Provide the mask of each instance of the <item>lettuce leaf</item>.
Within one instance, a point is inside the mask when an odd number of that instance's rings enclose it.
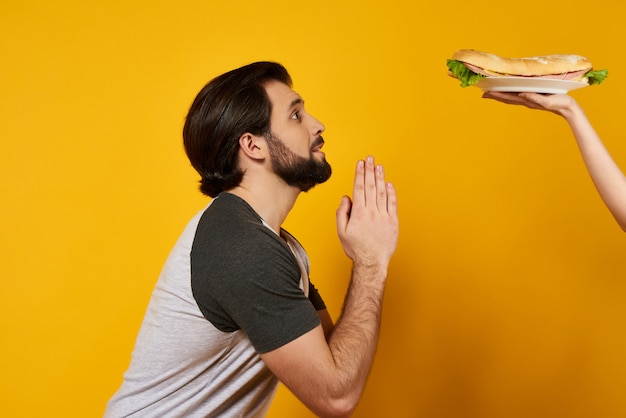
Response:
[[[588,78],[588,84],[590,85],[594,85],[602,83],[608,76],[608,70],[592,70],[588,72],[583,76]]]
[[[474,72],[469,69],[463,62],[457,60],[447,59],[447,66],[450,72],[453,76],[461,81],[461,87],[466,87],[471,86],[477,83],[480,79],[485,78],[485,76]]]

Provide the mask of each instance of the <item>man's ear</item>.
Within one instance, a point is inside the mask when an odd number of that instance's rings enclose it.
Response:
[[[254,135],[250,133],[244,133],[239,139],[240,150],[247,156],[252,159],[258,160],[265,158],[265,149],[267,148],[265,145],[265,139],[261,136]]]

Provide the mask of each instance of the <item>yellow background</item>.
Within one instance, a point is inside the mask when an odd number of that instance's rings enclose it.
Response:
[[[626,60],[622,50],[625,7],[619,3],[560,2],[522,3],[324,0],[314,2],[272,1],[25,1],[0,5],[0,232],[1,415],[8,417],[97,417],[120,383],[152,288],[167,254],[189,218],[207,202],[197,190],[197,177],[184,156],[180,138],[184,116],[196,93],[211,77],[254,60],[277,60],[289,69],[309,111],[327,125],[325,150],[335,172],[330,182],[302,196],[285,225],[309,250],[313,277],[335,318],[339,315],[350,269],[335,234],[334,213],[342,194],[350,192],[354,162],[370,153],[384,164],[400,198],[401,236],[387,288],[379,350],[357,417],[626,417],[626,283],[624,279],[626,238],[602,203],[590,182],[566,123],[554,115],[481,99],[478,88],[463,89],[446,74],[445,60],[458,48],[476,48],[511,57],[571,52],[589,57],[597,68],[611,70],[606,84],[571,92],[584,107],[618,163],[626,169],[623,104]],[[275,418],[312,416],[282,387],[268,415]]]

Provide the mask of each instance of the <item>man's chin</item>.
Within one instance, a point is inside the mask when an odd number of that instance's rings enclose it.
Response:
[[[324,171],[318,171],[315,176],[304,181],[300,181],[291,185],[298,187],[301,191],[306,192],[314,187],[319,184],[322,184],[329,180],[332,175],[332,169],[330,165],[324,161]]]

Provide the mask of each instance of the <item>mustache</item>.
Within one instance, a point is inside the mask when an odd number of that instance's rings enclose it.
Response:
[[[314,141],[311,146],[311,150],[321,147],[325,142],[322,136],[320,134]]]

